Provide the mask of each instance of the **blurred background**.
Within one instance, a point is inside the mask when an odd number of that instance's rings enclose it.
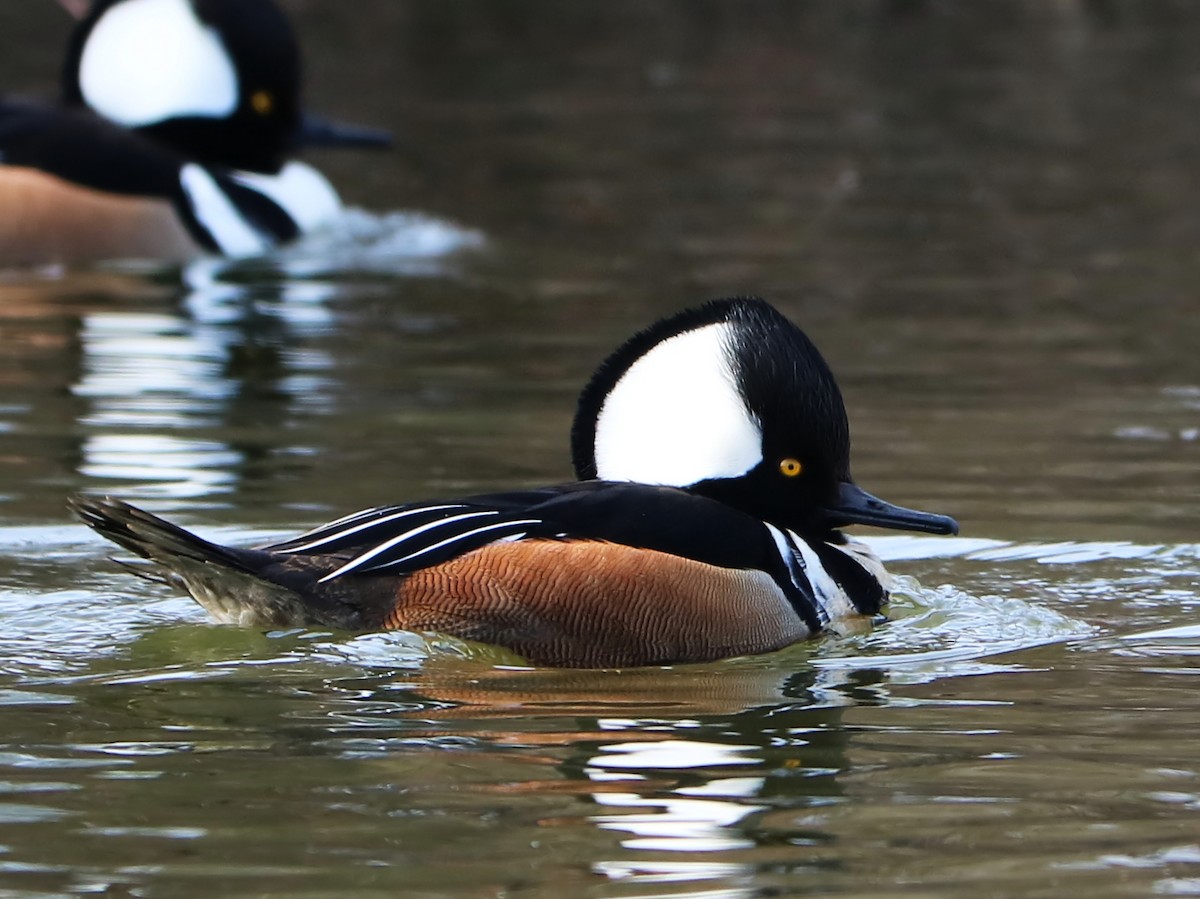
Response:
[[[386,154],[310,154],[355,209],[342,236],[248,262],[0,272],[0,715],[7,719],[0,794],[0,887],[18,895],[342,894],[703,896],[957,894],[968,880],[997,895],[1200,895],[1196,778],[1200,461],[1200,9],[1186,0],[812,0],[552,2],[548,0],[283,0],[305,51],[308,106],[327,115],[392,128],[398,145]],[[374,504],[570,479],[567,437],[576,393],[611,347],[658,316],[711,297],[765,295],[808,331],[840,378],[850,414],[857,481],[888,500],[957,516],[960,539],[871,537],[894,571],[912,577],[884,628],[754,661],[623,677],[506,671],[503,659],[374,637],[251,634],[208,626],[195,605],[119,573],[97,539],[66,519],[64,497],[81,490],[119,494],[230,542],[283,534]],[[25,0],[0,7],[0,89],[51,97],[70,20],[54,2]]]
[[[334,442],[304,475],[302,490],[332,511],[381,500],[377,477],[345,478],[346,452],[378,454],[401,496],[434,475],[433,487],[567,477],[564,436],[575,391],[612,344],[667,310],[733,292],[766,295],[810,330],[842,379],[852,414],[860,479],[902,501],[934,501],[988,536],[1127,536],[1198,523],[1195,507],[1196,316],[1190,315],[1195,269],[1199,67],[1192,50],[1200,23],[1186,3],[1038,2],[655,3],[359,3],[354,7],[287,2],[306,54],[308,105],[324,113],[393,128],[399,146],[389,154],[313,154],[350,204],[370,211],[361,245],[300,253],[281,280],[268,264],[191,280],[235,282],[244,308],[291,291],[309,297],[263,317],[221,311],[222,327],[200,334],[194,314],[174,323],[197,340],[222,344],[225,412],[242,403],[273,443],[286,393],[339,421],[321,434]],[[179,307],[178,275],[106,280],[96,305],[93,278],[4,275],[8,379],[36,369],[31,387],[81,398],[78,344],[62,303],[169,313]],[[53,2],[0,12],[7,45],[0,76],[13,92],[53,95],[68,19]],[[420,440],[404,441],[406,405],[453,418],[481,398],[493,447],[480,456],[391,459],[446,431],[441,419]],[[175,392],[155,384],[153,401],[191,418],[197,373]],[[325,370],[291,391],[289,353]],[[322,318],[297,342],[276,334],[288,317]],[[11,514],[47,516],[45,500],[13,495]],[[367,417],[386,419],[368,445],[358,438]],[[51,441],[24,451],[32,457],[70,453]],[[24,495],[55,470],[17,477]],[[65,340],[62,355],[33,349]],[[55,424],[35,425],[42,442]]]

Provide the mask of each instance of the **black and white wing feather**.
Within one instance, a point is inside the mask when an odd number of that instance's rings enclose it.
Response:
[[[293,539],[261,548],[278,554],[331,556],[341,563],[321,580],[326,581],[350,574],[387,572],[403,574],[430,567],[500,540],[533,539],[602,541],[649,549],[729,568],[755,567],[778,571],[786,578],[776,544],[762,523],[717,502],[673,488],[595,481],[439,502],[427,502],[369,509],[338,519]]]
[[[290,541],[266,547],[267,551],[291,554],[350,555],[345,563],[322,578],[323,582],[351,573],[407,573],[440,564],[468,552],[502,540],[513,540],[533,536],[554,538],[560,536],[550,524],[540,518],[469,503],[444,503],[378,508],[357,513],[320,527]]]

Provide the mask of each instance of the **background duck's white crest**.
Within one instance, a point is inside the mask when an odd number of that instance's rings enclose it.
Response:
[[[218,118],[233,114],[239,103],[238,75],[218,32],[201,22],[188,0],[124,0],[103,14],[88,37],[80,61],[79,78],[82,97],[94,111],[126,127],[140,127],[174,117],[196,116]]]
[[[629,367],[605,399],[598,417],[595,435],[595,455],[598,478],[604,479],[686,487],[709,478],[739,477],[762,460],[761,431],[739,393],[729,347],[731,326],[727,323],[716,323],[670,337],[652,348]]]

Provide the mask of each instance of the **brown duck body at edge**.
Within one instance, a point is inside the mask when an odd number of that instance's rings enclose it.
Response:
[[[35,169],[0,164],[0,265],[17,266],[88,263],[114,259],[152,259],[178,263],[198,256],[203,250],[190,236],[171,205],[165,200],[107,193],[76,185]]]

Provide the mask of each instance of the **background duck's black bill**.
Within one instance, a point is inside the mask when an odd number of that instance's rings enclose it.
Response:
[[[341,147],[352,148],[386,148],[392,145],[393,138],[391,132],[386,130],[331,121],[315,116],[304,114],[296,138],[296,145],[301,148]]]
[[[850,524],[863,524],[895,529],[945,535],[958,534],[958,523],[951,517],[901,507],[881,500],[849,482],[844,482],[840,485],[837,503],[826,510],[833,527],[840,527]]]

